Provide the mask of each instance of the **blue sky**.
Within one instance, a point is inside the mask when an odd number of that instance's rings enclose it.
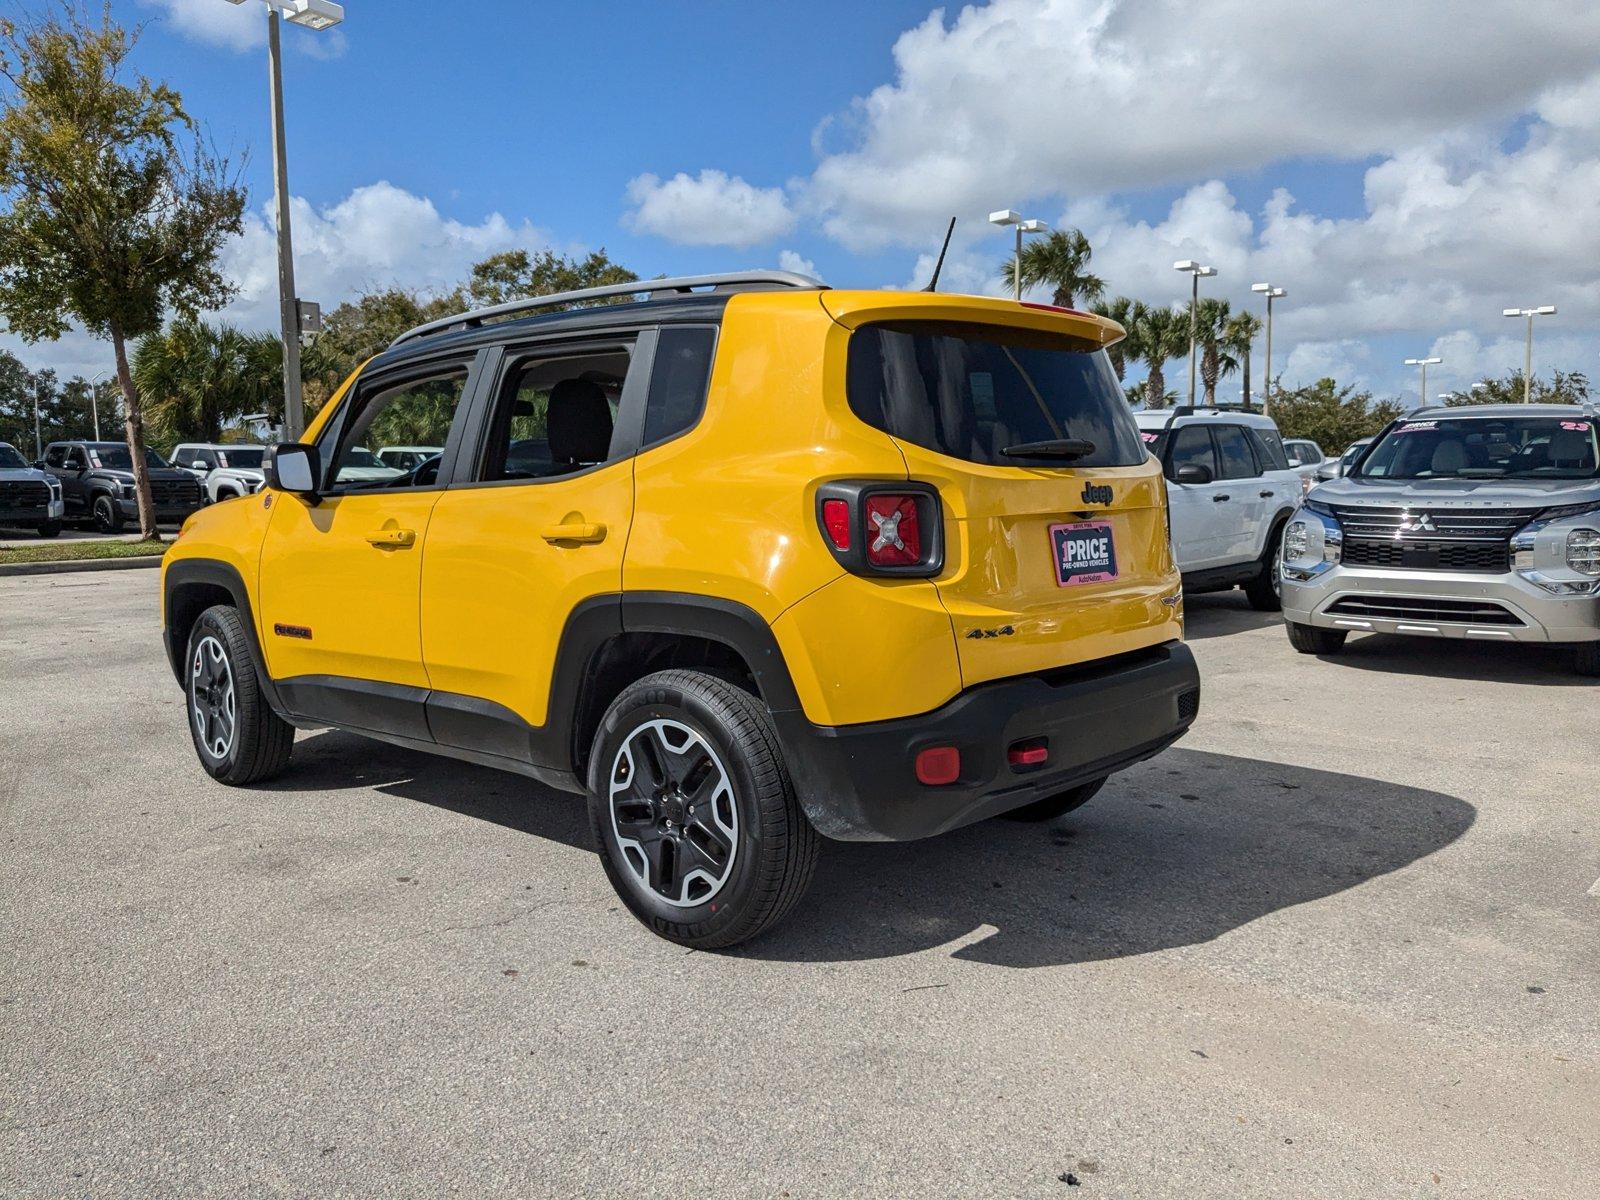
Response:
[[[1553,5],[1503,10],[1480,30],[1446,0],[1262,7],[1256,0],[1001,0],[961,10],[904,2],[775,4],[351,0],[336,34],[285,28],[291,175],[301,293],[329,307],[371,286],[445,287],[475,259],[512,245],[606,249],[643,275],[808,262],[832,285],[920,286],[948,215],[962,218],[946,278],[957,289],[1000,291],[994,270],[1008,243],[982,216],[1000,206],[1086,229],[1111,290],[1166,304],[1186,295],[1172,259],[1193,256],[1221,268],[1207,291],[1258,308],[1249,284],[1265,277],[1291,290],[1279,313],[1274,366],[1292,383],[1328,372],[1386,394],[1415,392],[1402,357],[1435,352],[1447,361],[1429,380],[1446,389],[1520,364],[1520,330],[1497,315],[1505,304],[1559,303],[1562,315],[1540,329],[1540,366],[1595,367],[1600,197],[1600,14]],[[223,149],[249,150],[250,226],[226,258],[242,289],[226,318],[262,328],[273,320],[264,10],[215,0],[114,0],[121,19],[145,22],[139,67],[174,84]],[[28,362],[87,370],[105,353],[81,335],[51,347],[18,348]]]

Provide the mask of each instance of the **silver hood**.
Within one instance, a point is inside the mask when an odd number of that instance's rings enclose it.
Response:
[[[1348,506],[1397,507],[1412,505],[1463,508],[1542,508],[1600,501],[1600,479],[1440,479],[1392,480],[1357,477],[1345,477],[1317,484],[1306,497],[1321,503]]]

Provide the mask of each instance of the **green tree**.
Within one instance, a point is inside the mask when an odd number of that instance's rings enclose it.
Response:
[[[1280,378],[1273,384],[1272,416],[1285,438],[1310,438],[1329,454],[1339,454],[1355,440],[1375,435],[1405,410],[1397,400],[1375,401],[1370,392],[1357,390],[1353,385],[1338,386],[1332,378],[1322,378],[1314,384],[1294,389],[1284,389]]]
[[[1052,304],[1063,307],[1074,308],[1077,297],[1089,302],[1098,299],[1104,291],[1104,280],[1088,271],[1093,252],[1086,236],[1078,229],[1053,230],[1044,237],[1025,240],[1021,256],[1021,283],[1024,288],[1046,284],[1052,289]],[[1009,284],[1014,279],[1014,262],[1009,258],[1001,264],[1000,277]]]
[[[214,325],[191,318],[179,318],[163,330],[144,337],[135,348],[131,371],[143,402],[152,435],[166,446],[185,441],[220,442],[224,426],[249,413],[262,411],[271,401],[281,405],[282,375],[281,342],[272,334],[247,334],[230,325]]]
[[[484,307],[521,299],[592,287],[635,282],[639,278],[634,272],[611,261],[602,247],[578,260],[546,250],[530,255],[528,251],[520,249],[499,253],[474,265],[463,289],[467,301],[473,307]]]
[[[1168,405],[1170,394],[1166,386],[1165,367],[1168,362],[1186,353],[1188,346],[1188,314],[1166,307],[1146,308],[1130,331],[1130,340],[1124,352],[1129,360],[1143,362],[1147,369],[1145,408],[1160,409]]]
[[[1216,387],[1220,377],[1233,373],[1238,367],[1238,361],[1233,355],[1227,336],[1227,329],[1233,314],[1227,300],[1207,298],[1199,301],[1196,310],[1196,337],[1200,358],[1198,371],[1204,394],[1203,403],[1208,406],[1216,405]]]
[[[1126,332],[1125,338],[1107,349],[1107,354],[1120,383],[1124,377],[1128,360],[1138,361],[1138,355],[1131,352],[1129,342],[1135,339],[1135,329],[1145,313],[1144,304],[1123,295],[1106,300],[1097,300],[1091,306],[1090,311],[1115,321],[1122,326]]]
[[[143,536],[157,538],[145,463],[143,414],[128,361],[127,342],[157,330],[168,310],[189,315],[224,304],[233,290],[216,265],[218,250],[225,236],[240,232],[245,196],[225,162],[210,150],[175,90],[130,71],[129,60],[136,38],[113,21],[108,2],[96,17],[72,0],[60,0],[50,16],[0,23],[0,265],[0,313],[13,331],[29,342],[59,338],[74,320],[112,344],[123,401]]]
[[[1238,363],[1242,376],[1241,398],[1243,407],[1250,408],[1252,400],[1250,366],[1254,341],[1263,329],[1263,321],[1248,311],[1239,311],[1231,315],[1225,325],[1223,331],[1222,343],[1228,355]]]
[[[1589,400],[1591,393],[1591,385],[1585,374],[1577,371],[1567,372],[1556,369],[1548,381],[1536,375],[1531,382],[1529,402],[1551,404],[1576,404]],[[1463,406],[1504,403],[1522,403],[1524,395],[1524,376],[1522,370],[1514,370],[1505,376],[1483,380],[1467,392],[1454,394],[1444,402],[1448,406]]]

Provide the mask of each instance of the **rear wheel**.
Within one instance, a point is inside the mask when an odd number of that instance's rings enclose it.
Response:
[[[1288,637],[1294,649],[1303,654],[1322,655],[1330,655],[1338,653],[1343,647],[1347,637],[1347,631],[1324,629],[1286,621]]]
[[[1281,611],[1282,570],[1282,545],[1286,523],[1279,523],[1269,534],[1264,559],[1256,576],[1242,586],[1252,608],[1258,611],[1272,612]]]
[[[185,691],[191,738],[203,768],[217,781],[236,786],[263,781],[281,773],[291,758],[294,728],[280,718],[267,703],[254,663],[247,632],[237,610],[220,604],[204,611],[191,630],[185,663]]]
[[[40,523],[36,528],[37,535],[43,538],[53,538],[58,536],[62,530],[62,522],[58,520],[53,520]]]
[[[1083,806],[1101,790],[1107,781],[1107,777],[1103,777],[1034,802],[1004,814],[1007,819],[1026,822],[1038,822],[1047,821],[1070,813]]]
[[[1579,674],[1587,676],[1600,676],[1600,640],[1576,644],[1573,648],[1572,668]]]
[[[119,506],[109,494],[102,493],[94,499],[92,511],[94,527],[99,533],[116,534],[121,531],[123,523],[122,515]]]
[[[754,697],[731,683],[700,672],[673,670],[652,674],[630,685],[611,704],[594,739],[590,763],[590,817],[602,863],[615,889],[636,917],[661,937],[700,949],[724,948],[758,935],[786,916],[809,886],[821,840],[801,811],[768,710]]]

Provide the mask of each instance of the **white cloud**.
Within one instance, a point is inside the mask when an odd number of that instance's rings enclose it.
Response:
[[[648,172],[631,179],[627,186],[627,197],[633,208],[623,219],[630,229],[687,245],[717,245],[746,249],[789,233],[796,219],[782,188],[757,188],[738,177],[708,168],[694,177],[682,172],[665,181]]]
[[[1464,20],[1454,0],[1419,0],[1406,4],[1359,0],[1337,5],[1263,4],[1258,0],[997,0],[989,5],[964,7],[949,25],[941,8],[895,42],[895,78],[819,126],[816,141],[825,153],[805,192],[805,204],[836,240],[858,250],[919,241],[951,213],[975,219],[1010,198],[1095,195],[1250,169],[1298,155],[1354,159],[1397,152],[1446,131],[1506,121],[1551,92],[1551,119],[1565,107],[1572,123],[1600,107],[1593,81],[1600,50],[1600,10],[1590,6],[1527,4],[1497,9],[1495,21]],[[1448,53],[1421,50],[1436,44],[1448,29]]]
[[[226,4],[219,0],[139,0],[143,6],[160,8],[166,14],[165,29],[191,40],[240,53],[265,46],[267,23],[264,8],[256,3]],[[339,29],[313,32],[286,26],[297,31],[285,34],[286,44],[314,58],[331,59],[342,57],[347,47],[346,35]]]
[[[816,278],[820,277],[814,262],[793,250],[785,249],[779,252],[778,261],[780,269]]]

